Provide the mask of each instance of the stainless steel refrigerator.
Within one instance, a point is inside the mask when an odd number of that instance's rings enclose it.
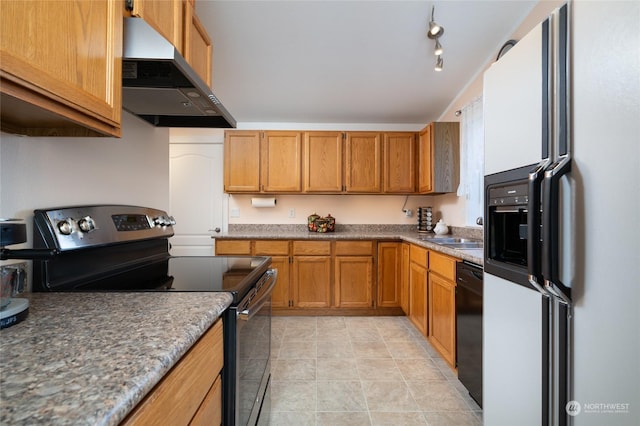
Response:
[[[640,381],[639,280],[640,160],[640,71],[639,2],[572,1],[554,11],[485,72],[483,90],[485,138],[485,254],[483,340],[483,416],[485,425],[640,425]]]

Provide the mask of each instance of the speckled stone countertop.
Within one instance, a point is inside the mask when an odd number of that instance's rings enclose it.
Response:
[[[0,425],[14,425],[56,424],[61,425],[117,425],[142,399],[215,321],[230,304],[233,298],[227,293],[168,292],[163,293],[34,293],[25,295],[30,301],[29,316],[22,322],[0,331]]]
[[[336,232],[321,233],[309,232],[305,225],[229,225],[229,231],[214,235],[215,239],[277,239],[300,240],[402,240],[436,251],[459,258],[482,266],[484,260],[483,249],[453,249],[437,243],[437,239],[429,239],[434,234],[421,234],[416,231],[416,227],[411,225],[336,225]],[[450,227],[451,234],[444,236],[467,238],[482,241],[483,237],[482,229]]]

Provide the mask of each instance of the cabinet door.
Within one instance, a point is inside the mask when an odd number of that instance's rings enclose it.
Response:
[[[409,277],[409,265],[410,259],[409,250],[410,244],[406,243],[402,243],[401,268],[401,305],[402,309],[407,316],[410,314],[410,307],[409,302],[410,298]]]
[[[2,131],[35,136],[95,136],[99,135],[120,136],[121,116],[122,68],[122,3],[113,1],[13,1],[2,1],[0,20],[0,81],[2,125]]]
[[[343,183],[342,174],[342,132],[306,132],[304,136],[304,148],[305,152],[304,157],[304,192],[341,192]]]
[[[410,193],[415,192],[415,133],[410,133],[402,132],[400,133],[384,133],[383,156],[383,192],[388,193]]]
[[[293,269],[293,306],[298,307],[323,308],[330,308],[331,256],[294,256]]]
[[[290,269],[289,256],[271,256],[272,262],[272,268],[277,269],[278,272],[277,281],[272,294],[272,306],[275,308],[285,308],[290,306],[292,299],[290,288]]]
[[[421,193],[428,193],[433,191],[433,147],[432,132],[433,122],[427,126],[419,133],[418,148],[418,191]]]
[[[215,245],[215,251],[216,255],[251,255],[251,240],[216,240]]]
[[[401,271],[402,265],[402,243],[390,242],[382,242],[378,244],[378,267],[377,280],[378,286],[377,306],[382,307],[396,307],[401,306],[401,296],[402,292],[401,288],[402,282],[401,283],[402,275]]]
[[[429,333],[428,338],[432,345],[437,349],[452,368],[455,368],[455,356],[456,352],[455,343],[456,318],[455,313],[455,283],[443,278],[437,274],[429,272],[429,305]]]
[[[302,190],[301,179],[302,149],[302,140],[300,132],[287,132],[269,131],[263,133],[261,144],[261,160],[262,164],[261,181],[261,190],[264,192],[298,192]]]
[[[410,262],[410,271],[409,280],[410,292],[409,309],[410,313],[409,318],[411,321],[422,334],[426,336],[428,329],[427,327],[428,323],[427,287],[428,279],[427,270],[424,266],[414,262]]]
[[[373,306],[372,292],[373,276],[373,256],[337,256],[335,259],[335,306],[343,308],[368,308]]]
[[[132,15],[143,19],[159,32],[159,33],[173,44],[184,57],[183,46],[183,0],[135,0],[133,3]]]
[[[198,17],[194,12],[194,7],[190,2],[185,3],[184,44],[183,55],[187,61],[209,87],[212,88],[212,43],[204,27]]]
[[[345,191],[357,193],[379,193],[381,190],[382,172],[381,174],[382,162],[382,145],[380,133],[358,132],[347,132],[345,143]]]
[[[256,193],[260,191],[260,133],[257,131],[225,131],[224,150],[224,191],[230,193],[239,192],[237,193],[250,192]]]

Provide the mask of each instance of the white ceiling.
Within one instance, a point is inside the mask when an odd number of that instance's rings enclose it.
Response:
[[[213,91],[238,122],[424,124],[437,119],[486,64],[494,60],[499,49],[537,1],[359,1],[227,1],[197,0],[195,9],[213,41]],[[435,6],[435,20],[446,29],[440,40],[444,48],[444,71],[435,72],[434,41],[427,38],[427,29],[433,3]]]

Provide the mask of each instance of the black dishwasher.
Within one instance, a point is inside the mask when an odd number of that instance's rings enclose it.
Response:
[[[483,335],[482,319],[483,309],[483,269],[479,266],[465,261],[457,263],[456,312],[457,360],[458,378],[468,390],[471,397],[482,407],[482,355]]]

